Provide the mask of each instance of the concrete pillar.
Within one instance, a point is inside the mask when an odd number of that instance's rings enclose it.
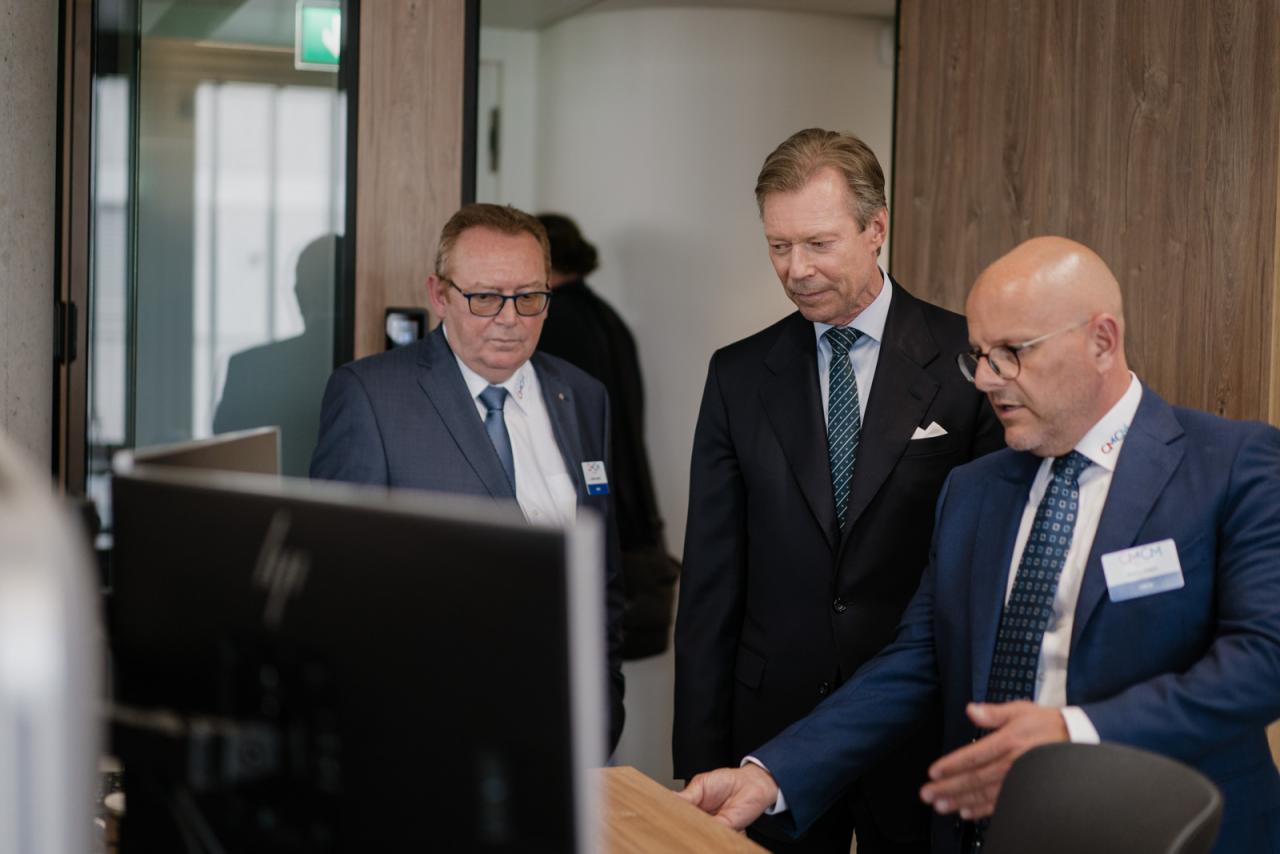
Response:
[[[0,429],[47,471],[52,466],[53,338],[53,301],[55,290],[55,195],[57,80],[58,3],[47,0],[0,0]]]

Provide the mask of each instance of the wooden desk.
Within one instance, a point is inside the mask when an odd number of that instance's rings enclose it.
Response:
[[[604,854],[654,854],[660,852],[675,854],[717,854],[722,851],[737,854],[767,854],[764,849],[679,798],[672,792],[632,767],[621,766],[601,769]]]

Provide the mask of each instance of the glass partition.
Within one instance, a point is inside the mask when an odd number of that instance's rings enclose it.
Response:
[[[115,449],[205,437],[213,433],[270,424],[281,427],[283,473],[304,476],[315,439],[323,384],[334,363],[342,264],[342,237],[346,220],[347,98],[338,73],[348,4],[315,0],[248,0],[211,3],[194,0],[134,0],[118,18],[135,23],[135,50],[126,54],[111,75],[99,66],[95,76],[93,276],[90,299],[89,492],[102,502],[110,453]]]

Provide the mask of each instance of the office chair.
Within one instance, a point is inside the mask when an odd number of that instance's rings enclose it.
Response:
[[[1084,852],[1123,852],[1127,854],[1207,854],[1215,840],[1221,819],[1223,801],[1216,787],[1198,772],[1176,761],[1148,752],[1113,744],[1096,745],[1061,743],[1034,748],[1015,761],[1004,783],[985,838],[983,854],[1080,854]]]

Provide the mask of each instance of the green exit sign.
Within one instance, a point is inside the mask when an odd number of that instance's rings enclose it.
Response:
[[[321,0],[299,0],[296,6],[295,51],[295,67],[299,69],[337,71],[340,57],[342,38],[341,10],[338,3]]]

